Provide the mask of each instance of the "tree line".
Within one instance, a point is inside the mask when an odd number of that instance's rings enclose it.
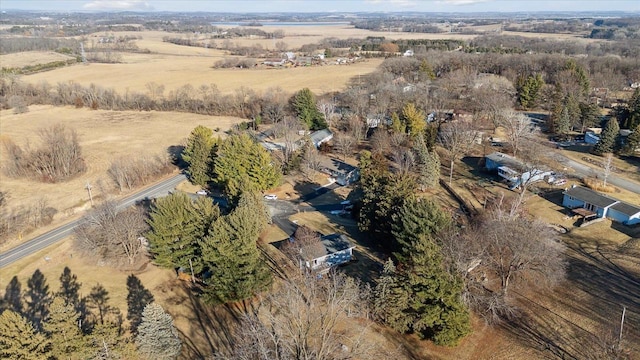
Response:
[[[60,288],[56,291],[51,291],[44,275],[37,269],[27,281],[27,287],[23,292],[21,282],[14,276],[6,287],[4,295],[0,302],[0,354],[3,358],[14,359],[80,359],[89,358],[112,359],[149,359],[154,358],[175,359],[181,351],[181,342],[170,316],[155,302],[153,296],[135,275],[129,275],[127,279],[127,327],[122,312],[118,308],[110,304],[109,292],[99,283],[93,286],[88,296],[81,296],[82,284],[67,266],[60,276]]]

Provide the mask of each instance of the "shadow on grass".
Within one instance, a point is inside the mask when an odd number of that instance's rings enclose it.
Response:
[[[539,293],[530,291],[530,295],[521,295],[516,298],[522,303],[523,316],[513,321],[500,325],[513,336],[514,340],[539,351],[541,357],[565,359],[600,359],[605,358],[618,337],[622,308],[626,308],[623,343],[631,358],[637,358],[640,353],[640,272],[637,267],[623,266],[633,259],[618,252],[615,245],[598,246],[587,239],[575,239],[575,245],[569,245],[567,252],[568,263],[566,281],[547,294],[543,294],[544,303],[535,300]]]
[[[186,331],[181,331],[181,337],[183,341],[183,358],[194,359],[202,359],[209,358],[214,354],[230,354],[233,346],[233,335],[245,311],[252,311],[245,306],[244,309],[233,304],[226,304],[214,306],[205,304],[201,298],[196,287],[192,287],[189,283],[175,280],[180,292],[167,300],[169,307],[182,307],[183,311],[173,317],[177,319],[184,319],[190,325]]]

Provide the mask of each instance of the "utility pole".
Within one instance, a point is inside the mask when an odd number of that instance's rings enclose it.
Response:
[[[91,206],[93,207],[94,205],[92,197],[92,193],[91,191],[92,187],[89,182],[87,182],[85,188],[87,189],[90,200]]]
[[[625,315],[626,311],[626,307],[623,306],[623,310],[621,319],[621,323],[619,337],[619,341],[621,342],[622,340],[623,330]]]

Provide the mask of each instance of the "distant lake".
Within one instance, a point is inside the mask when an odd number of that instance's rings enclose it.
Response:
[[[290,27],[313,26],[338,25],[349,25],[349,22],[289,22],[267,21],[249,21],[245,22],[213,22],[209,24],[216,26],[257,26],[254,24],[260,24],[263,26],[271,26]],[[259,25],[256,27],[260,27]]]

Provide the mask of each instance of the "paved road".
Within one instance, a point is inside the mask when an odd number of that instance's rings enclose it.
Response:
[[[0,269],[14,262],[45,248],[63,239],[72,234],[73,230],[78,226],[81,220],[80,219],[68,223],[13,248],[4,253],[0,254]],[[138,201],[148,198],[153,198],[166,195],[175,188],[178,184],[186,179],[185,175],[179,174],[147,188],[137,193],[131,195],[122,200],[118,205],[118,209],[124,209],[134,204]]]
[[[554,152],[553,157],[559,162],[568,167],[572,168],[577,172],[576,176],[580,178],[598,176],[601,180],[603,177],[603,171],[600,169],[593,168],[587,165],[572,160],[558,152]],[[629,180],[618,177],[614,174],[610,174],[608,178],[608,182],[616,186],[635,193],[640,194],[640,184]]]

